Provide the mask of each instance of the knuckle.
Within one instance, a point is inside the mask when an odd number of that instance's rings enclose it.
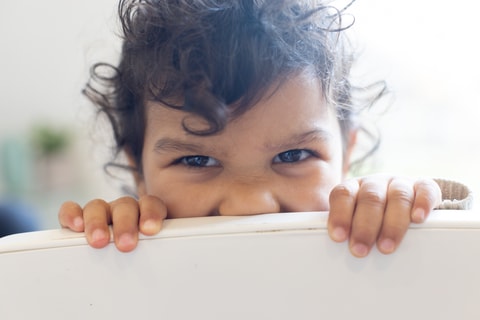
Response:
[[[76,212],[77,208],[78,205],[75,203],[71,201],[67,201],[62,204],[59,211],[59,217],[67,216],[72,214]]]
[[[75,209],[78,205],[78,204],[72,201],[68,201],[64,202],[61,206],[61,208],[66,210],[67,211],[71,211]]]
[[[112,209],[113,210],[118,207],[121,206],[127,206],[131,207],[132,206],[136,206],[137,202],[138,201],[129,196],[123,196],[125,197],[121,197],[111,202],[110,205]]]
[[[338,185],[331,191],[330,196],[331,200],[333,198],[349,198],[354,197],[356,193],[354,189],[350,186],[347,184],[342,184]]]
[[[106,208],[108,205],[104,200],[100,199],[94,199],[90,201],[85,205],[85,208],[95,208],[99,207]]]
[[[422,184],[424,189],[429,193],[432,195],[437,195],[441,194],[441,191],[439,185],[435,183],[423,182]]]
[[[420,196],[420,200],[424,199],[428,202],[430,203],[434,203],[440,201],[442,197],[442,194],[439,186],[432,180],[423,179],[416,182],[415,186],[416,190],[417,197]]]
[[[155,203],[158,201],[156,197],[151,195],[143,195],[138,199],[138,203],[144,204]]]
[[[148,214],[153,216],[154,215],[165,212],[166,211],[163,204],[160,199],[154,196],[148,195],[146,195],[141,197],[138,201],[138,204],[143,214],[147,213]]]
[[[91,229],[95,227],[103,227],[105,222],[109,220],[109,212],[110,212],[108,203],[101,199],[95,199],[90,201],[84,206],[83,211],[83,217],[85,220],[86,229]]]
[[[389,201],[393,201],[399,203],[401,203],[407,206],[411,206],[413,202],[413,194],[409,190],[403,189],[394,189],[389,192]]]
[[[364,203],[369,205],[376,206],[383,205],[385,202],[385,195],[377,189],[366,188],[361,191],[359,195],[360,201]]]

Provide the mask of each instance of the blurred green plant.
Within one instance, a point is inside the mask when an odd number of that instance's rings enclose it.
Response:
[[[72,138],[71,132],[69,130],[62,128],[55,128],[49,125],[44,124],[34,126],[31,133],[32,137],[32,141],[34,148],[38,151],[41,156],[45,156],[47,157],[63,153],[69,146],[71,144]]]

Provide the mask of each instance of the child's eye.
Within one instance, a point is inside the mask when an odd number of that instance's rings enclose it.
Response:
[[[177,164],[181,164],[190,167],[208,167],[219,166],[220,164],[217,160],[211,157],[199,155],[195,155],[191,156],[186,156],[181,158],[174,162]]]
[[[292,149],[294,150],[289,150],[281,153],[276,156],[273,160],[273,163],[293,163],[301,161],[306,159],[312,156],[313,152],[309,150],[301,149]]]

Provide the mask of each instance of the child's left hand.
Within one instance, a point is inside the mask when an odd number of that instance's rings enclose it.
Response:
[[[363,257],[368,255],[375,242],[380,252],[385,254],[392,253],[399,245],[411,222],[421,223],[433,209],[441,203],[442,199],[441,191],[436,182],[430,179],[423,179],[415,180],[404,178],[381,175],[373,175],[361,178],[348,180],[335,187],[330,194],[330,211],[328,225],[329,234],[333,241],[341,242],[349,240],[350,250],[354,256]]]

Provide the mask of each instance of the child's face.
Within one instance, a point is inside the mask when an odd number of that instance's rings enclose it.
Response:
[[[222,132],[209,136],[200,136],[187,133],[182,126],[182,121],[187,117],[186,123],[189,128],[198,130],[205,129],[205,121],[189,113],[173,109],[151,102],[147,105],[147,123],[143,153],[143,178],[137,181],[139,195],[148,194],[161,198],[167,207],[169,218],[215,215],[242,215],[281,212],[304,211],[328,211],[328,197],[331,189],[342,180],[345,170],[342,143],[340,128],[334,110],[326,105],[321,93],[319,82],[308,75],[299,75],[286,82],[272,95],[268,95],[245,113],[229,123]]]

